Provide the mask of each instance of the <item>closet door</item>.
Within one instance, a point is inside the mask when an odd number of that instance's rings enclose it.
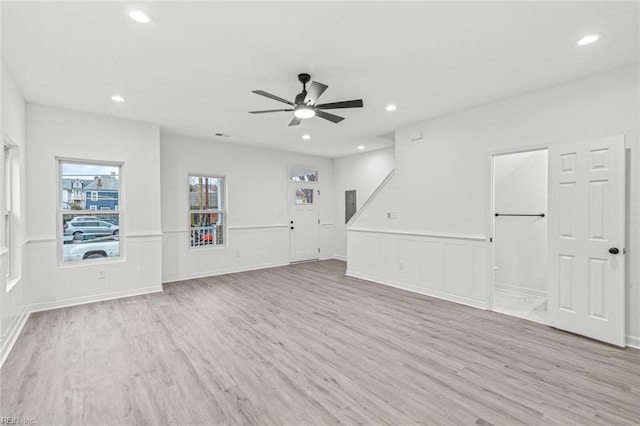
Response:
[[[625,153],[623,135],[576,143],[552,145],[549,150],[549,263],[548,318],[549,324],[555,327],[620,346],[625,346]]]

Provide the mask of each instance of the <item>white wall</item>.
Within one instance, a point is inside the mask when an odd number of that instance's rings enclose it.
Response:
[[[26,179],[26,135],[25,102],[7,69],[2,63],[1,78],[1,88],[2,112],[0,126],[3,142],[13,145],[12,151],[13,187],[11,253],[0,247],[0,367],[8,355],[28,316],[24,298],[24,257],[26,225],[24,215],[26,204],[25,198],[23,197]],[[8,283],[6,279],[6,268],[9,261],[11,262],[11,276]],[[0,182],[4,186],[4,160],[0,168]],[[0,196],[0,213],[5,211],[4,199]],[[4,234],[4,224],[0,228],[0,233]]]
[[[394,167],[395,151],[394,147],[339,158],[333,159],[334,185],[334,211],[335,231],[334,256],[339,259],[347,260],[347,236],[345,219],[345,191],[356,190],[356,209],[360,209]]]
[[[163,254],[163,281],[167,282],[191,278],[280,265],[289,264],[288,185],[288,166],[305,166],[319,170],[318,188],[321,192],[319,202],[321,259],[333,257],[333,232],[332,163],[330,159],[237,145],[170,135],[162,135],[161,153]],[[188,174],[205,174],[224,175],[227,180],[227,245],[222,247],[189,248],[188,193]]]
[[[494,219],[494,265],[499,268],[495,276],[495,284],[507,289],[546,296],[547,286],[547,217],[502,216]],[[500,213],[515,213],[530,214],[547,213],[547,165],[548,155],[546,150],[535,151],[496,156],[494,160],[494,211]]]
[[[25,298],[34,310],[161,290],[160,150],[159,129],[156,125],[31,104],[27,104],[28,169],[27,174],[27,265]],[[97,262],[58,265],[57,257],[57,214],[59,193],[57,189],[58,173],[56,157],[117,162],[123,163],[122,171],[121,210],[121,258]],[[106,271],[106,279],[99,279],[100,271]]]
[[[420,234],[453,234],[464,237],[486,237],[488,220],[488,157],[490,153],[511,148],[558,142],[578,141],[613,135],[625,134],[629,158],[628,168],[629,218],[627,250],[628,326],[629,342],[640,346],[640,262],[636,254],[640,248],[640,152],[638,138],[638,66],[631,66],[474,108],[396,130],[396,175],[354,224],[354,230],[348,232],[349,256],[362,257],[366,251],[373,252],[360,265],[349,263],[349,273],[381,281],[389,281],[387,277],[399,275],[399,262],[405,262],[404,269],[443,271],[436,264],[444,257],[444,265],[451,264],[450,272],[455,273],[459,267],[473,270],[472,257],[462,260],[455,251],[434,250],[430,257],[410,260],[397,250],[390,250],[382,237],[400,241],[400,232]],[[446,270],[436,284],[423,279],[418,280],[422,292],[433,293],[437,287],[448,296],[460,292],[480,306],[486,304],[486,297],[447,281]],[[383,255],[390,257],[384,274],[376,271],[370,265],[381,264]],[[365,241],[358,229],[372,231],[379,241]],[[422,132],[423,140],[411,141],[410,135]],[[408,285],[408,280],[398,277],[394,285]],[[397,219],[387,219],[389,210],[397,211]],[[450,244],[461,241],[446,237]]]

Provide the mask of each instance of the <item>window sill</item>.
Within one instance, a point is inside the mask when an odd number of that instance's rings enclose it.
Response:
[[[218,245],[200,246],[190,246],[189,249],[192,250],[196,251],[205,250],[216,250],[228,248],[226,244],[222,245]]]
[[[94,259],[87,259],[75,261],[59,262],[57,266],[62,269],[69,268],[73,268],[86,266],[107,265],[115,264],[126,263],[126,258],[122,257],[115,258],[114,256],[110,258]]]

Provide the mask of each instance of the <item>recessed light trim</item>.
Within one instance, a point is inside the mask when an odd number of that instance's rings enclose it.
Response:
[[[393,104],[390,104],[385,107],[385,109],[386,111],[391,112],[397,110],[397,106]]]
[[[306,140],[310,140],[311,138],[312,137],[308,134],[304,134],[303,136],[302,134],[302,139]]]
[[[134,21],[142,24],[146,24],[150,22],[151,20],[149,16],[145,13],[143,11],[137,10],[132,10],[128,12],[128,16]]]
[[[597,34],[591,34],[586,36],[584,36],[575,43],[579,46],[583,46],[591,44],[599,40],[601,35]]]
[[[121,103],[125,102],[125,98],[120,95],[116,94],[114,95],[112,95],[110,99],[115,102],[120,103]]]
[[[364,145],[360,145],[356,148],[359,150],[364,150],[366,147]]]

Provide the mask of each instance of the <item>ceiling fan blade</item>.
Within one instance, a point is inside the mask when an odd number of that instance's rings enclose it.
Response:
[[[269,113],[276,112],[280,112],[295,111],[292,109],[275,109],[273,110],[265,110],[253,111],[249,111],[249,113],[254,114]]]
[[[334,122],[332,123],[337,123],[345,119],[342,117],[329,113],[323,111],[317,110],[316,113],[317,116],[322,118]]]
[[[300,124],[302,120],[303,119],[294,116],[294,117],[291,122],[290,122],[288,126],[296,126]]]
[[[296,105],[292,102],[277,96],[261,90],[255,90],[251,92],[253,93],[267,97],[274,100],[288,104],[293,106]]]
[[[361,98],[357,100],[344,101],[338,102],[328,103],[316,105],[316,109],[331,109],[350,108],[354,108],[363,107],[363,102]]]
[[[307,92],[307,94],[303,102],[308,105],[310,104],[314,105],[317,101],[317,100],[324,92],[328,87],[328,86],[318,82],[314,81],[311,85]]]

